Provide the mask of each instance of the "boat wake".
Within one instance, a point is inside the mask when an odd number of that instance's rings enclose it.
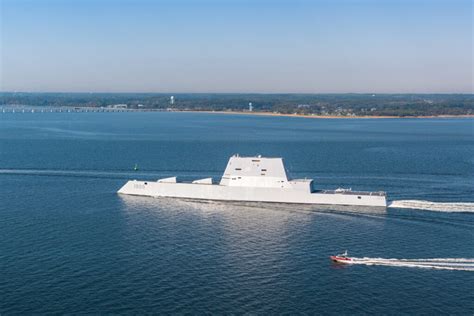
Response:
[[[366,257],[362,258],[352,258],[351,264],[376,265],[402,267],[424,268],[429,269],[449,270],[468,271],[474,271],[474,259],[462,258],[443,258],[421,259],[398,259],[370,258]]]
[[[468,202],[435,202],[419,200],[397,200],[391,202],[387,207],[394,208],[398,208],[413,209],[434,211],[443,212],[463,212],[474,213],[474,203]]]

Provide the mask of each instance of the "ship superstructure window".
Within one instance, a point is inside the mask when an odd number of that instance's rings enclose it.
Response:
[[[260,160],[252,160],[252,162],[260,162]]]
[[[243,169],[239,168],[235,168],[236,171],[241,171]]]
[[[266,169],[261,169],[262,172],[266,172],[268,170]]]

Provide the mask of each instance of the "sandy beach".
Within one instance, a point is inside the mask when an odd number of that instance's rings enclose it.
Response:
[[[270,112],[263,112],[235,111],[199,111],[192,110],[188,111],[174,111],[177,112],[206,113],[212,114],[243,115],[273,116],[290,117],[306,118],[321,119],[411,119],[415,118],[419,119],[434,118],[474,118],[474,115],[449,115],[427,116],[343,116],[331,115],[291,114],[286,114]]]

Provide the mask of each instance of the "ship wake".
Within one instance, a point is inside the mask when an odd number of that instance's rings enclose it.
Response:
[[[459,212],[474,213],[474,203],[468,202],[435,202],[420,200],[395,200],[390,203],[387,207],[394,208],[415,209],[442,212]]]
[[[375,265],[388,266],[399,267],[422,268],[429,269],[446,270],[469,271],[474,271],[474,259],[466,258],[443,258],[421,259],[395,259],[375,258],[371,258],[366,257],[362,258],[353,258],[352,264]]]

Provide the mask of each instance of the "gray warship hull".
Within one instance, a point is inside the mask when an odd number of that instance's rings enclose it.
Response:
[[[204,200],[232,201],[263,202],[302,204],[348,205],[367,206],[386,207],[386,195],[382,192],[366,192],[344,191],[320,191],[308,192],[296,190],[289,188],[242,187],[234,187],[215,184],[153,182],[132,180],[127,182],[117,193],[131,195],[157,197],[167,197]]]
[[[131,180],[126,183],[117,193],[142,196],[184,198],[193,199],[229,201],[262,202],[312,204],[347,205],[368,206],[386,207],[386,196],[384,192],[355,192],[351,190],[338,189],[330,191],[313,190],[313,179],[288,179],[282,158],[248,157],[241,157],[235,154],[229,160],[223,175],[219,183],[214,185],[212,178],[199,179],[189,183],[178,182],[176,177],[161,179],[155,182]]]

